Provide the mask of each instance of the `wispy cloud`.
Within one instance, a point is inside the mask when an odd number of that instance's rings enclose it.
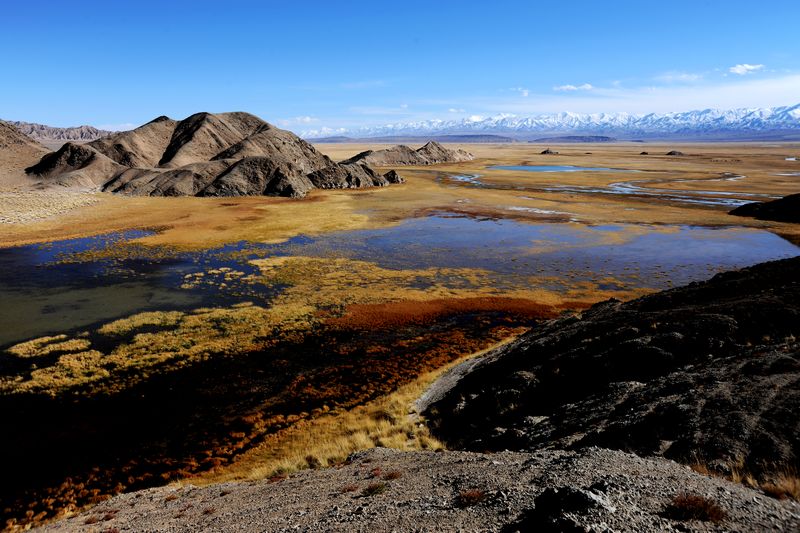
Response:
[[[318,118],[310,116],[300,116],[296,117],[278,120],[278,123],[284,126],[296,125],[303,124],[310,124],[318,122],[319,120]]]
[[[657,81],[668,83],[686,83],[695,82],[703,79],[703,74],[683,72],[671,71],[657,76],[653,79]]]
[[[340,86],[341,88],[351,90],[360,90],[365,89],[378,88],[387,86],[387,82],[384,80],[378,79],[376,80],[362,80],[358,81],[341,83]]]
[[[529,89],[521,87],[513,87],[509,89],[509,90],[517,92],[523,97],[528,97],[530,92]]]
[[[569,92],[574,91],[588,91],[594,89],[593,85],[587,83],[579,85],[565,84],[567,85],[554,86],[553,89],[555,91],[561,91],[561,92],[565,91]]]
[[[450,113],[464,113],[465,111],[465,109],[461,108],[449,108],[448,111]]]
[[[729,68],[729,72],[734,74],[741,75],[745,75],[753,73],[764,69],[765,65],[761,64],[750,64],[745,63],[741,64],[738,64]]]

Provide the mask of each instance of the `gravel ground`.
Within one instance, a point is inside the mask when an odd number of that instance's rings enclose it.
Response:
[[[93,204],[99,201],[99,196],[85,191],[51,190],[5,190],[0,192],[0,224],[20,224],[53,217],[77,208]]]
[[[666,459],[644,459],[628,453],[591,447],[576,452],[546,451],[532,453],[402,452],[379,448],[355,454],[347,465],[336,468],[303,471],[281,480],[219,484],[205,487],[171,486],[120,495],[81,514],[43,527],[50,531],[492,531],[800,531],[800,505],[796,502],[774,500],[755,490],[717,478],[703,476]],[[677,494],[692,493],[717,503],[726,516],[721,521],[675,520],[665,517],[665,510]]]

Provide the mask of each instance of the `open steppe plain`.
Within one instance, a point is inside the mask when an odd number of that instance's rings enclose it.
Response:
[[[672,144],[628,143],[550,146],[559,155],[540,155],[545,146],[522,144],[460,146],[476,156],[466,163],[397,168],[406,184],[363,190],[313,191],[304,200],[258,197],[206,198],[127,197],[91,192],[26,189],[22,180],[0,194],[0,259],[8,275],[0,288],[9,309],[0,316],[4,328],[0,404],[4,426],[15,428],[0,446],[5,457],[15,457],[0,495],[2,515],[12,529],[67,514],[119,492],[188,479],[193,483],[276,477],[299,468],[336,464],[352,452],[378,445],[407,449],[436,449],[442,446],[409,411],[414,399],[448,366],[510,339],[540,322],[612,297],[623,300],[741,266],[798,254],[800,227],[727,215],[735,204],[799,192],[800,162],[787,160],[800,152],[800,144]],[[372,146],[329,144],[316,147],[337,161]],[[589,167],[602,170],[539,171],[487,168],[497,166]]]

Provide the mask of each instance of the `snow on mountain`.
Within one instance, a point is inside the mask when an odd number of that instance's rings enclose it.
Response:
[[[524,137],[528,134],[607,134],[648,137],[679,135],[706,136],[724,134],[760,134],[772,132],[791,132],[800,133],[800,104],[795,105],[769,108],[746,108],[727,110],[710,109],[661,114],[598,113],[592,114],[580,114],[568,112],[527,117],[505,114],[485,118],[474,116],[457,120],[432,120],[398,123],[349,130],[342,128],[335,129],[336,134],[359,137],[466,134],[474,133],[511,134]],[[303,131],[300,135],[307,138],[321,137],[335,130],[323,129]]]

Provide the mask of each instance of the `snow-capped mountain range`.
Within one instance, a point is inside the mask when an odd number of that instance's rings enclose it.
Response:
[[[711,109],[661,114],[652,113],[648,114],[611,113],[581,114],[567,112],[526,117],[506,114],[489,117],[472,117],[455,120],[431,120],[390,124],[349,130],[341,128],[336,130],[325,128],[301,132],[301,137],[316,138],[334,135],[360,138],[402,136],[485,134],[501,134],[523,139],[544,134],[607,135],[630,138],[704,137],[733,138],[749,137],[760,138],[771,135],[775,138],[800,136],[800,103],[792,106],[765,108],[744,108],[728,110]]]

